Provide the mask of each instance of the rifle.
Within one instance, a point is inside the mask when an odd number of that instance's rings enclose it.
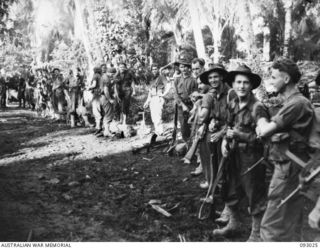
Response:
[[[174,124],[174,128],[172,134],[172,139],[170,143],[169,147],[167,151],[167,154],[170,156],[172,156],[174,148],[175,148],[177,141],[176,142],[177,134],[177,130],[178,114],[178,106],[179,105],[175,104],[175,109]]]
[[[319,173],[320,175],[320,166],[318,166],[318,168],[311,172],[307,177],[303,178],[303,180],[294,191],[291,192],[285,199],[281,200],[280,204],[276,207],[279,208],[285,204],[287,202],[295,195],[306,186],[304,185],[307,184],[311,182]]]
[[[288,195],[285,199],[281,200],[280,204],[276,207],[279,208],[282,206],[287,202],[302,189],[305,188],[305,185],[311,183],[317,176],[320,172],[320,165],[319,159],[320,161],[320,154],[318,149],[316,152],[313,156],[307,163],[303,161],[298,157],[292,153],[287,149],[285,153],[289,158],[301,167],[303,168],[303,170],[300,175],[305,174],[303,175],[308,175],[304,177],[303,176],[297,188]]]
[[[183,159],[184,161],[184,163],[189,164],[191,163],[191,159],[192,159],[198,147],[199,143],[204,137],[206,133],[207,129],[207,124],[203,124],[198,130],[197,132],[190,148],[186,154]]]
[[[212,182],[213,180],[213,171],[211,171],[211,180],[209,188],[206,196],[200,208],[198,216],[198,219],[202,220],[206,219],[210,217],[210,214],[214,214],[214,209],[215,211],[214,204],[214,198],[211,203],[207,201],[210,194],[210,193],[214,194],[217,187],[223,175],[224,170],[230,158],[235,147],[235,140],[233,139],[227,139],[227,145],[229,152],[228,156],[226,157],[222,157],[218,168],[217,174],[216,174],[214,182]],[[205,203],[210,204],[209,208],[209,214],[206,216],[202,217],[202,210],[205,209]]]
[[[221,161],[220,161],[218,169],[215,180],[214,180],[213,185],[211,180],[211,182],[206,196],[201,206],[200,207],[198,215],[198,219],[202,220],[206,219],[210,217],[211,216],[209,215],[214,213],[214,207],[213,202],[211,203],[207,202],[210,193],[214,193],[219,182],[223,175],[223,172],[228,158],[226,157],[222,157]],[[203,209],[208,209],[209,207],[209,214],[205,216],[202,216],[202,213]],[[205,206],[206,203],[209,204],[207,208]],[[214,177],[210,178],[213,179],[213,178]]]

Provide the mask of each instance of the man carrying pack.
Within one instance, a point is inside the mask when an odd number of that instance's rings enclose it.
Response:
[[[95,133],[93,134],[98,134],[102,131],[102,127],[103,113],[100,102],[101,94],[101,82],[102,74],[106,72],[106,66],[105,68],[103,64],[103,67],[97,66],[94,69],[94,74],[89,87],[88,88],[92,93],[93,94],[92,107],[92,112],[94,116],[95,120]]]
[[[74,70],[71,69],[67,78],[68,87],[69,91],[70,100],[69,107],[70,120],[70,124],[71,128],[75,128],[76,110],[79,104],[80,86],[80,82],[79,80],[74,73]]]
[[[25,79],[22,75],[19,79],[18,91],[18,95],[19,107],[21,107],[25,108],[25,96],[26,84]]]
[[[107,69],[106,73],[102,78],[102,95],[100,99],[100,103],[102,108],[104,117],[103,118],[103,136],[106,137],[112,137],[113,135],[110,130],[110,125],[113,120],[114,116],[115,95],[115,81],[116,69],[113,67],[111,67]]]
[[[200,116],[198,125],[205,122],[208,124],[208,131],[204,139],[201,141],[199,146],[201,163],[205,174],[205,181],[200,183],[200,187],[204,189],[208,189],[210,184],[215,177],[221,156],[221,141],[223,137],[227,118],[227,105],[230,87],[225,84],[224,80],[227,73],[223,65],[218,64],[214,64],[211,68],[203,73],[199,76],[202,83],[210,85],[210,89],[207,94],[203,97]],[[209,197],[209,201],[212,201],[212,193]]]
[[[54,67],[53,72],[52,81],[53,79],[52,88],[52,99],[53,105],[55,112],[55,117],[58,122],[63,120],[64,107],[65,101],[65,88],[62,75],[60,74],[60,70],[59,68],[55,68]]]
[[[117,100],[120,100],[120,109],[121,107],[120,116],[120,121],[122,121],[122,124],[125,125],[127,124],[127,118],[129,114],[129,112],[131,100],[132,95],[135,95],[135,89],[136,79],[134,73],[129,69],[127,69],[127,67],[126,63],[122,62],[120,63],[119,64],[119,71],[116,75],[116,82],[117,82],[115,94]]]
[[[194,58],[192,61],[192,72],[193,76],[197,81],[198,87],[200,94],[202,91],[202,89],[200,89],[201,83],[199,76],[204,72],[205,60],[201,58]],[[200,159],[199,151],[198,149],[197,156],[197,164],[199,161],[199,164],[197,168],[193,171],[192,170],[191,175],[196,176],[200,175],[203,171],[203,167],[202,167]]]
[[[180,54],[179,58],[175,64],[179,66],[179,70],[181,71],[181,76],[177,77],[174,81],[174,94],[175,102],[178,107],[178,119],[180,124],[181,130],[182,138],[186,144],[188,144],[191,132],[190,123],[188,125],[189,113],[192,108],[192,102],[190,98],[191,93],[197,89],[197,83],[195,79],[191,75],[191,62],[187,59],[185,54]]]
[[[260,84],[261,80],[260,76],[251,72],[251,69],[244,65],[242,65],[235,70],[228,73],[227,80],[228,84],[232,86],[238,97],[233,99],[228,104],[228,125],[229,125],[221,147],[223,156],[230,159],[227,164],[225,172],[227,181],[225,192],[224,200],[229,209],[229,220],[226,226],[222,228],[213,230],[213,234],[225,236],[229,235],[240,230],[239,211],[239,203],[243,197],[247,197],[249,206],[248,209],[252,219],[251,233],[248,241],[255,242],[260,240],[260,225],[266,202],[265,168],[260,165],[247,174],[242,175],[249,167],[253,165],[263,157],[263,145],[257,138],[255,131],[256,122],[261,118],[268,119],[268,114],[266,109],[253,95],[252,90],[257,88]],[[234,147],[230,152],[227,145],[233,140]]]
[[[275,116],[272,117],[270,121],[262,119],[257,123],[256,134],[261,137],[269,137],[271,144],[269,155],[269,161],[274,165],[274,171],[268,191],[268,201],[267,208],[263,217],[261,225],[261,237],[263,241],[294,241],[295,230],[302,225],[302,213],[304,205],[304,197],[300,195],[295,196],[279,208],[277,207],[281,200],[289,194],[295,187],[299,185],[299,174],[302,169],[285,155],[284,151],[289,150],[304,161],[308,160],[308,152],[306,143],[300,138],[307,138],[313,121],[313,109],[310,101],[303,96],[299,91],[296,86],[302,76],[297,65],[292,61],[288,59],[279,59],[272,64],[271,71],[271,78],[269,82],[275,90],[278,93],[285,99],[282,107]],[[296,137],[294,134],[300,134]]]

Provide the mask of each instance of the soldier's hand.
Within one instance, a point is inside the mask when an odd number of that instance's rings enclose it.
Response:
[[[220,132],[216,132],[211,135],[210,141],[214,143],[214,142],[218,142],[221,138],[223,134],[223,131],[218,131]]]
[[[189,112],[189,108],[185,105],[182,105],[183,112]]]
[[[236,135],[236,131],[230,128],[229,127],[226,134],[227,138],[233,139]]]
[[[320,230],[319,223],[320,225],[320,212],[319,208],[315,207],[311,212],[308,217],[308,222],[311,228],[315,229]]]
[[[149,104],[150,103],[146,102],[143,107],[144,109],[148,108]]]

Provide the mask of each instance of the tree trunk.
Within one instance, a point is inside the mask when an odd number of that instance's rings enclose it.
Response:
[[[93,64],[93,59],[91,53],[90,46],[90,42],[88,38],[88,33],[85,27],[86,27],[85,24],[83,15],[83,11],[82,4],[81,5],[82,0],[74,0],[76,12],[75,13],[75,35],[79,37],[83,43],[85,49],[86,55],[88,59],[88,69],[90,74],[93,70],[94,65]]]
[[[202,58],[206,58],[205,48],[202,34],[201,29],[199,14],[199,10],[197,5],[198,1],[192,0],[188,0],[188,5],[191,18],[191,21],[193,29],[194,38],[195,40],[197,53],[198,57]]]
[[[270,28],[268,24],[263,28],[263,60],[266,61],[270,61]]]
[[[87,8],[89,14],[88,19],[89,26],[92,31],[92,35],[91,37],[92,43],[95,49],[94,48],[95,55],[98,61],[101,62],[103,61],[103,56],[104,54],[100,46],[100,43],[97,42],[97,34],[98,30],[97,25],[96,26],[97,21],[95,18],[95,16],[92,5],[92,0],[87,0],[86,2],[85,0],[85,5]]]
[[[285,57],[289,57],[289,44],[291,39],[292,25],[292,11],[293,1],[291,0],[284,0],[285,16],[285,22],[284,39],[284,43],[283,56]]]
[[[214,44],[213,43],[214,49],[213,57],[212,58],[214,63],[219,63],[221,56],[219,49],[221,44],[221,39],[220,30],[219,26],[220,26],[219,22],[219,18],[215,18],[212,32],[213,36],[213,40]]]
[[[248,56],[249,59],[253,57],[253,53],[251,52],[256,52],[256,48],[255,39],[253,28],[252,19],[250,8],[248,0],[244,0],[243,2],[244,16],[243,14],[244,22],[244,29],[246,33],[247,31],[246,37],[246,44]]]

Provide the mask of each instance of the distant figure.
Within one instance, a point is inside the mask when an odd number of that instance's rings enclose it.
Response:
[[[19,80],[18,91],[18,95],[19,107],[21,107],[25,108],[25,97],[26,83],[24,78],[22,76]]]

